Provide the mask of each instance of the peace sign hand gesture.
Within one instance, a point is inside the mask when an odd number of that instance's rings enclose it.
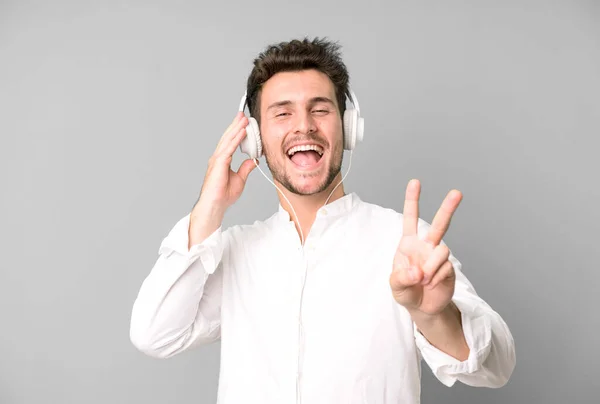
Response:
[[[395,300],[412,313],[417,312],[429,316],[437,315],[443,311],[451,301],[454,291],[456,277],[452,263],[448,260],[450,252],[447,246],[439,245],[448,228],[452,217],[462,198],[462,194],[455,190],[449,192],[433,220],[429,231],[423,240],[419,239],[417,234],[419,213],[418,203],[420,192],[420,184],[418,180],[413,180],[408,183],[405,198],[403,226],[403,234],[394,258],[393,269],[390,279],[390,284]]]

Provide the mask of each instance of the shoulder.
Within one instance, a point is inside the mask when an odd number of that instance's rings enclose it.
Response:
[[[359,199],[359,200],[355,207],[354,212],[357,219],[369,226],[373,226],[381,230],[386,229],[392,233],[390,234],[397,235],[399,238],[402,234],[404,217],[402,213],[394,209]],[[418,226],[418,232],[424,234],[430,229],[430,223],[420,218],[419,217]]]
[[[263,240],[267,237],[274,233],[278,225],[281,225],[281,218],[279,213],[275,213],[265,219],[255,220],[251,223],[245,224],[235,224],[228,227],[224,230],[224,233],[229,242],[235,244],[247,244],[253,241]]]
[[[402,221],[402,214],[391,208],[384,207],[380,205],[371,202],[365,201],[361,199],[355,206],[355,212],[362,218],[374,220],[381,220]]]

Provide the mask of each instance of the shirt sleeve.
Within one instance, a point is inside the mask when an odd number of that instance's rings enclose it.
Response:
[[[482,298],[478,296],[473,286],[462,272],[460,262],[451,254],[449,258],[453,265],[456,275],[455,291],[453,301],[461,312],[463,332],[467,343],[470,349],[470,354],[466,360],[460,361],[430,344],[413,323],[416,343],[422,357],[431,369],[436,378],[446,386],[452,386],[457,380],[469,386],[488,387],[500,387],[506,384],[515,367],[515,355],[514,340],[508,327],[500,315],[491,308]]]
[[[158,252],[158,258],[150,272],[143,282],[134,303],[131,315],[130,338],[135,347],[149,356],[160,358],[171,357],[193,346],[210,343],[220,338],[220,323],[222,279],[222,266],[221,261],[225,245],[225,237],[220,227],[201,243],[188,250],[188,233],[190,218],[189,214],[178,221],[161,243]]]

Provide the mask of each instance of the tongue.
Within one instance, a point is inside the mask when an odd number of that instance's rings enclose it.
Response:
[[[317,163],[320,158],[319,154],[314,151],[310,150],[308,151],[299,151],[294,154],[291,159],[296,165],[303,166],[310,166]]]

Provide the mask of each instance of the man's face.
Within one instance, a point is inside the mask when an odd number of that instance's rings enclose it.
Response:
[[[340,171],[343,153],[342,124],[333,84],[325,74],[315,70],[305,70],[297,72],[282,72],[273,76],[264,84],[260,98],[261,118],[260,128],[266,162],[275,180],[291,192],[302,195],[310,195],[327,190]]]

